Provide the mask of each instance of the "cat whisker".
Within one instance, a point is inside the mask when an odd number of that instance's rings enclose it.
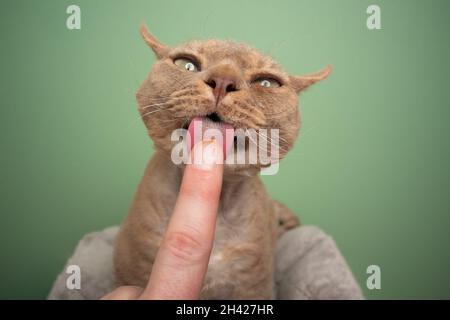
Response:
[[[140,97],[145,98],[149,101],[159,102],[163,101],[167,101],[174,97],[172,95],[172,94],[165,96],[155,96],[151,95],[135,94]]]
[[[243,109],[239,110],[240,115],[244,115],[247,120],[249,120],[248,123],[253,123],[253,125],[259,126],[263,126],[265,122],[264,121],[264,116],[260,117],[259,117],[247,110],[241,110]],[[242,121],[244,117],[241,117],[241,119]]]
[[[171,123],[178,122],[183,119],[185,119],[184,123],[185,122],[186,122],[190,119],[186,117],[176,117],[172,119],[163,119],[157,120],[163,123]]]
[[[153,107],[163,106],[168,104],[168,102],[164,102],[162,103],[157,103],[151,104],[144,106],[143,106],[139,109],[143,110]]]
[[[178,100],[179,100],[183,97],[172,97],[168,99],[167,100],[166,98],[164,102],[160,102],[154,103],[140,107],[141,110],[147,109],[151,107],[156,106],[170,105],[177,101]]]
[[[295,107],[293,108],[289,108],[278,112],[268,113],[265,115],[268,116],[272,119],[275,119],[283,117],[287,115],[287,114],[294,113],[298,109]]]
[[[173,129],[173,126],[170,126],[174,123],[182,121],[182,125],[175,129],[184,129],[184,126],[188,123],[189,119],[186,117],[179,117],[176,119],[162,119],[158,120],[158,123],[166,124],[168,125],[164,126],[164,129]]]
[[[170,98],[168,97],[156,97],[154,96],[137,94],[137,96],[145,98],[149,101],[156,102],[166,101]]]
[[[273,148],[275,148],[280,154],[280,152],[285,154],[289,151],[288,150],[284,148],[280,145],[276,145],[272,142],[266,139],[267,143],[268,141],[269,143],[272,147]],[[267,147],[265,151],[263,147],[262,149],[266,152],[268,152]]]
[[[278,115],[283,114],[288,110],[284,110],[280,112],[270,113],[264,113],[265,117],[271,119],[275,119],[278,117],[273,117],[273,115]],[[257,109],[266,109],[266,107],[262,104],[252,97],[253,102],[260,108]],[[281,119],[281,116],[280,117]]]
[[[275,148],[277,148],[282,151],[282,152],[287,153],[288,150],[283,147],[282,146],[278,144],[279,145],[274,144],[274,142],[273,138],[267,136],[260,132],[259,133],[260,138],[261,136]],[[281,138],[280,136],[279,138]],[[286,141],[285,139],[284,141]]]
[[[187,88],[180,90],[173,93],[170,97],[171,98],[178,98],[183,97],[189,95],[187,94],[195,95],[196,93],[193,88]]]
[[[288,143],[288,141],[282,137],[280,136],[278,136],[278,139],[287,143]],[[260,133],[262,136],[272,139],[273,138],[268,137],[261,133]]]
[[[141,118],[144,118],[151,114],[165,110],[161,108],[162,109],[158,109],[147,112],[142,115],[141,114]]]
[[[281,118],[286,113],[291,111],[291,109],[289,109],[286,110],[283,110],[279,112],[268,113],[264,113],[266,117],[270,117],[270,119],[275,119],[279,117],[274,117],[274,116],[278,116]],[[263,104],[258,101],[253,97],[252,96],[252,101],[258,106],[262,109],[266,109],[266,108]],[[297,108],[295,107],[291,108],[294,113]]]
[[[248,135],[249,140],[258,148],[262,149],[266,154],[269,154],[269,151],[265,148],[264,148],[259,145],[258,144],[258,143],[251,138],[251,135]]]
[[[162,100],[167,100],[171,98],[175,94],[190,87],[193,87],[190,85],[185,85],[180,82],[181,86],[181,88],[175,91],[174,91],[167,95],[163,96],[159,95],[157,96],[151,95],[147,95],[140,93],[141,92],[136,93],[136,96],[147,98],[150,100],[155,100],[153,101]]]
[[[259,145],[258,144],[257,142],[253,140],[250,134],[247,136],[251,142],[259,148],[263,150],[267,154],[269,154],[269,149],[268,151],[267,148],[264,148]],[[286,153],[287,151],[283,148],[280,146],[276,146],[275,144],[271,143],[271,144],[274,148],[281,149],[282,152]],[[257,134],[262,135],[260,132]],[[271,156],[272,154],[272,152],[270,152]],[[265,140],[269,142],[267,139]],[[245,131],[248,132],[248,130]]]
[[[309,128],[303,132],[300,132],[300,137],[303,138],[299,140],[303,140],[303,139],[305,135],[310,133],[313,129],[315,129],[316,126],[313,126]]]

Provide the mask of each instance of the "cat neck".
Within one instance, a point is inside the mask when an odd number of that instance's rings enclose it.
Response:
[[[157,207],[157,214],[161,217],[169,217],[173,209],[177,199],[183,175],[184,168],[174,164],[166,153],[157,151],[152,157],[147,166],[141,181],[139,185],[130,210],[132,214],[140,214],[149,210],[147,209]],[[226,216],[242,212],[242,204],[260,203],[266,196],[266,190],[259,176],[260,175],[237,175],[228,172],[224,174],[219,206],[219,215]]]

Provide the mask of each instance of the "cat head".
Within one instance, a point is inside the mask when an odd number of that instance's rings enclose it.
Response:
[[[158,58],[150,73],[139,89],[136,95],[140,113],[157,150],[170,155],[172,149],[177,142],[172,141],[171,136],[173,131],[179,128],[187,129],[193,118],[200,117],[208,117],[211,121],[230,124],[235,130],[278,129],[278,158],[282,159],[292,147],[300,129],[300,115],[298,105],[298,94],[315,83],[326,78],[331,72],[330,66],[319,72],[303,76],[291,76],[270,57],[244,44],[213,39],[209,40],[195,40],[173,48],[167,46],[156,39],[143,24],[140,34]],[[236,172],[258,172],[264,164],[227,165],[224,170]],[[269,131],[265,131],[264,136],[257,137],[266,141],[266,148],[270,149],[272,142]],[[256,143],[251,137],[247,144]]]

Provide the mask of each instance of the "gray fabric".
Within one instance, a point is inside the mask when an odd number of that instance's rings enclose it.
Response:
[[[276,269],[275,278],[277,294],[277,299],[363,299],[363,295],[348,266],[332,238],[316,227],[310,226],[301,226],[285,233],[278,241],[276,255]],[[57,278],[47,299],[97,299],[116,288],[113,272],[113,246],[119,227],[112,227],[102,231],[91,233],[83,237],[76,248],[74,253],[67,263],[63,271]],[[81,272],[81,289],[67,289],[66,281],[69,276],[65,271],[69,265],[79,265]]]

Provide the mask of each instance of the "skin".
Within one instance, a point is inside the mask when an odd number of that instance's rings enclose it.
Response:
[[[236,129],[250,129],[274,128],[279,129],[280,140],[279,159],[283,158],[293,146],[300,127],[300,114],[298,108],[298,94],[311,85],[327,77],[330,72],[329,67],[315,74],[304,76],[290,76],[269,57],[248,46],[228,41],[213,40],[193,41],[175,48],[169,48],[157,40],[143,27],[141,31],[143,37],[158,58],[149,75],[136,94],[140,112],[156,150],[146,169],[126,219],[123,223],[116,242],[115,255],[116,278],[119,284],[146,287],[155,272],[162,272],[156,262],[159,256],[158,250],[164,247],[167,235],[178,207],[177,196],[183,187],[185,172],[189,167],[172,163],[170,156],[174,143],[169,139],[173,130],[186,127],[192,118],[216,112],[222,120],[230,124]],[[203,280],[199,295],[200,299],[269,299],[273,297],[273,258],[277,237],[286,230],[298,225],[298,219],[288,208],[269,197],[258,174],[264,165],[258,162],[254,164],[227,164],[223,166],[223,176],[217,211],[216,227],[211,256],[203,279],[199,273],[194,275]],[[220,95],[208,84],[212,79],[225,79],[233,81],[234,90]],[[176,64],[179,58],[189,58],[199,67],[191,72]],[[269,79],[280,86],[261,87],[261,79]],[[202,186],[204,177],[200,174],[196,176],[198,186]],[[211,194],[207,199],[214,198],[216,194]],[[170,274],[177,274],[176,270],[172,269]],[[172,276],[182,282],[182,277]],[[195,250],[189,253],[195,256]],[[204,192],[211,192],[209,187]]]
[[[201,141],[202,146],[195,146],[193,156],[203,151],[202,162],[198,161],[186,167],[176,205],[155,261],[149,281],[144,288],[136,286],[122,286],[102,298],[109,300],[148,299],[198,299],[206,272],[213,244],[219,199],[222,185],[223,168],[221,148],[213,141],[205,147]]]

